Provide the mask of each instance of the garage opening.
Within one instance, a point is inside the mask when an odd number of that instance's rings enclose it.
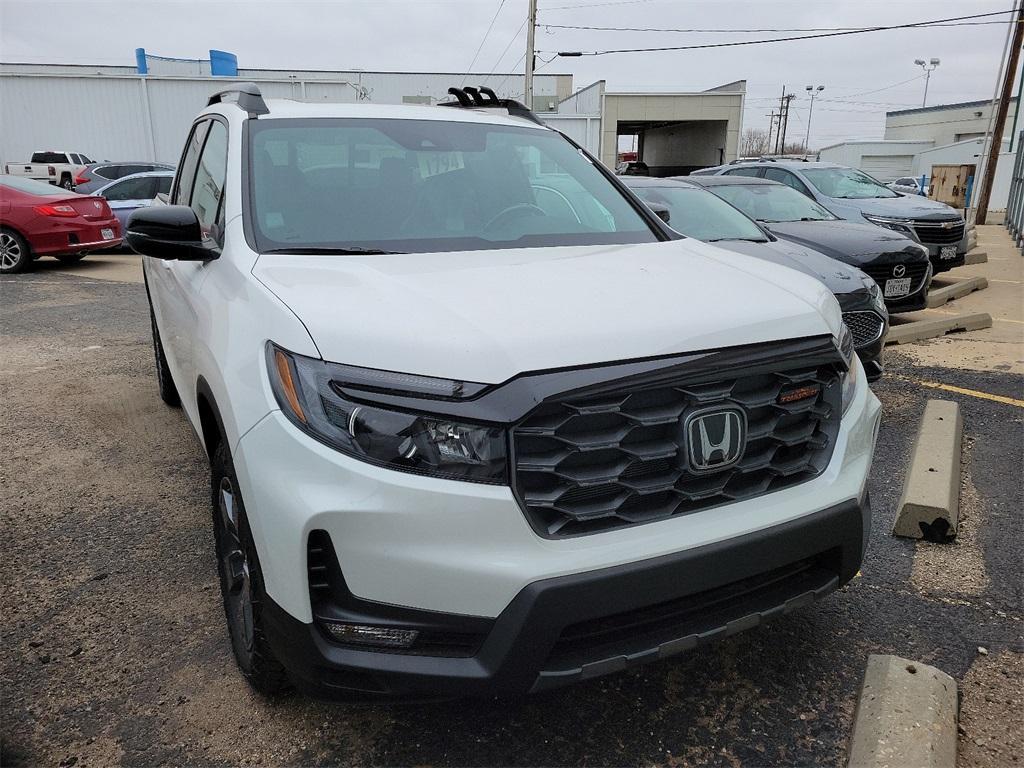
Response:
[[[620,149],[625,142],[624,137],[635,137],[636,159],[647,164],[651,176],[661,177],[687,175],[695,170],[724,163],[728,121],[699,120],[695,121],[617,121],[617,133]]]

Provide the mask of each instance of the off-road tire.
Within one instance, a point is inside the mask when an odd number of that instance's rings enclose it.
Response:
[[[228,448],[222,439],[215,448],[211,462],[211,497],[216,551],[222,596],[232,648],[238,665],[247,682],[259,693],[272,697],[287,692],[291,687],[287,674],[269,646],[265,636],[262,610],[267,600],[258,557]]]

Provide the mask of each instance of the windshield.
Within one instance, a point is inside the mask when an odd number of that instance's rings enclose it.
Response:
[[[678,232],[702,241],[711,242],[725,240],[748,240],[763,242],[768,241],[761,229],[749,218],[729,204],[704,190],[690,187],[657,187],[639,186],[633,188],[634,192],[646,202],[668,206],[670,217],[669,225]]]
[[[828,197],[847,199],[887,198],[899,197],[900,196],[863,172],[852,168],[814,168],[812,169],[802,169],[802,173],[820,193]]]
[[[384,119],[263,119],[250,122],[252,220],[259,250],[345,249],[396,252],[416,252],[544,246],[653,242],[659,239],[643,217],[583,154],[556,132],[533,128],[466,122]]]
[[[779,184],[751,184],[749,185],[723,185],[715,186],[710,190],[754,219],[767,222],[776,222],[833,220],[837,218],[826,209],[803,194],[787,186]]]

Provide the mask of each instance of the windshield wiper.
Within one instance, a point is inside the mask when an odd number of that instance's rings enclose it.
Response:
[[[322,254],[339,255],[400,255],[406,252],[392,251],[370,248],[350,247],[296,246],[292,247],[271,249],[260,252],[264,254],[293,254],[297,255],[308,254],[318,255]]]
[[[733,237],[723,237],[721,238],[716,238],[706,241],[712,243],[726,241],[737,241],[761,243],[769,242],[767,238],[755,238]]]

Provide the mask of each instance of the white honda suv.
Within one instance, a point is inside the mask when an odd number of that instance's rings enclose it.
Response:
[[[866,485],[880,414],[831,292],[809,276],[675,234],[589,154],[515,102],[484,89],[453,89],[453,103],[433,107],[264,101],[254,84],[215,95],[191,127],[168,203],[138,210],[128,222],[127,240],[144,258],[161,398],[181,404],[210,458],[214,533],[229,634],[239,666],[254,688],[269,694],[291,685],[319,695],[460,696],[539,691],[669,656],[806,605],[852,579],[861,564],[871,524]]]

